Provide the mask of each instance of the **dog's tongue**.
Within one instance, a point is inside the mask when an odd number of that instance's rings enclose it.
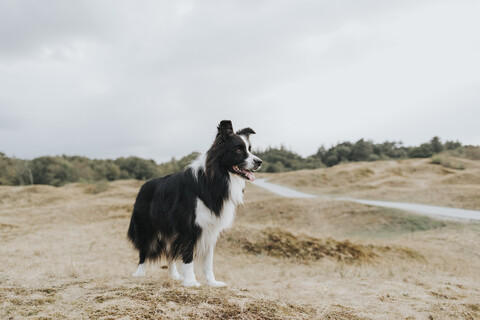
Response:
[[[234,166],[233,169],[234,170],[237,172],[238,172],[245,176],[248,180],[253,181],[255,180],[255,176],[253,172],[242,168],[237,167],[239,166]]]
[[[245,175],[247,176],[250,181],[254,181],[255,180],[255,176],[253,172],[247,171],[245,171]]]

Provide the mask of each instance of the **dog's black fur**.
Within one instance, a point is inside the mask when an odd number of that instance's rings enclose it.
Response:
[[[139,252],[139,264],[143,264],[147,258],[153,260],[165,256],[169,261],[180,259],[186,264],[192,262],[195,254],[195,245],[202,233],[202,229],[196,223],[196,209],[197,199],[200,199],[211,212],[218,217],[222,214],[222,209],[230,194],[230,173],[238,175],[248,180],[248,176],[232,168],[236,166],[246,170],[246,160],[250,154],[250,147],[239,135],[247,137],[255,133],[250,127],[240,130],[235,134],[230,121],[222,121],[219,125],[217,134],[214,142],[206,155],[204,167],[194,168],[188,167],[183,171],[170,175],[148,181],[141,187],[136,199],[127,236]],[[261,164],[261,160],[257,158],[254,169],[258,169]]]

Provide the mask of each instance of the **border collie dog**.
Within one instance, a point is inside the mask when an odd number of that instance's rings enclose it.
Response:
[[[133,276],[145,276],[145,259],[154,260],[166,257],[171,277],[176,280],[183,280],[183,286],[199,286],[194,273],[194,260],[201,264],[207,284],[211,286],[225,286],[224,282],[216,280],[213,271],[213,257],[215,245],[221,231],[231,226],[233,222],[237,205],[243,203],[243,194],[246,180],[254,181],[254,171],[260,168],[262,160],[252,154],[249,136],[255,133],[250,127],[234,132],[231,121],[224,120],[220,122],[214,143],[206,153],[200,156],[183,171],[170,175],[148,181],[141,187],[135,202],[128,233],[128,237],[139,252],[139,265]],[[175,261],[180,261],[180,275],[176,268]]]

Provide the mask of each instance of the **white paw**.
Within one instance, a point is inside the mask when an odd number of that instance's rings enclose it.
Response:
[[[226,285],[226,283],[225,282],[213,280],[214,281],[207,281],[207,285],[213,287],[225,287]]]
[[[139,264],[141,265],[138,265],[136,272],[131,275],[134,277],[142,277],[146,275],[146,269],[144,264]]]
[[[182,284],[183,286],[188,287],[199,287],[201,285],[198,281],[194,280],[184,280]]]
[[[146,275],[146,272],[143,270],[144,271],[140,270],[141,271],[137,270],[136,272],[131,275],[134,277],[142,277]]]
[[[180,274],[176,273],[172,274],[171,273],[171,278],[174,280],[178,281],[183,280],[183,278]]]

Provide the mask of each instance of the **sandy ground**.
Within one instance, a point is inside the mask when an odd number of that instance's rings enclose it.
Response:
[[[247,186],[244,205],[239,209],[233,229],[224,233],[218,243],[215,259],[216,278],[228,283],[228,288],[184,288],[168,278],[163,262],[148,266],[146,278],[137,279],[130,276],[136,269],[137,254],[125,238],[135,194],[142,182],[130,180],[100,185],[74,184],[59,188],[46,186],[0,187],[0,319],[342,319],[480,319],[480,224],[436,220],[426,217],[358,204],[316,199],[291,199],[281,198],[252,185]],[[458,201],[453,194],[452,203]],[[370,169],[376,173],[377,166]]]
[[[278,174],[262,174],[261,176],[281,185],[290,186],[302,191],[316,194],[343,195],[365,199],[395,201],[437,205],[467,209],[480,210],[480,161],[461,159],[452,157],[450,161],[463,165],[464,170],[453,169],[439,165],[432,164],[430,159],[412,159],[393,161],[359,162],[340,165],[329,168],[297,171]]]

